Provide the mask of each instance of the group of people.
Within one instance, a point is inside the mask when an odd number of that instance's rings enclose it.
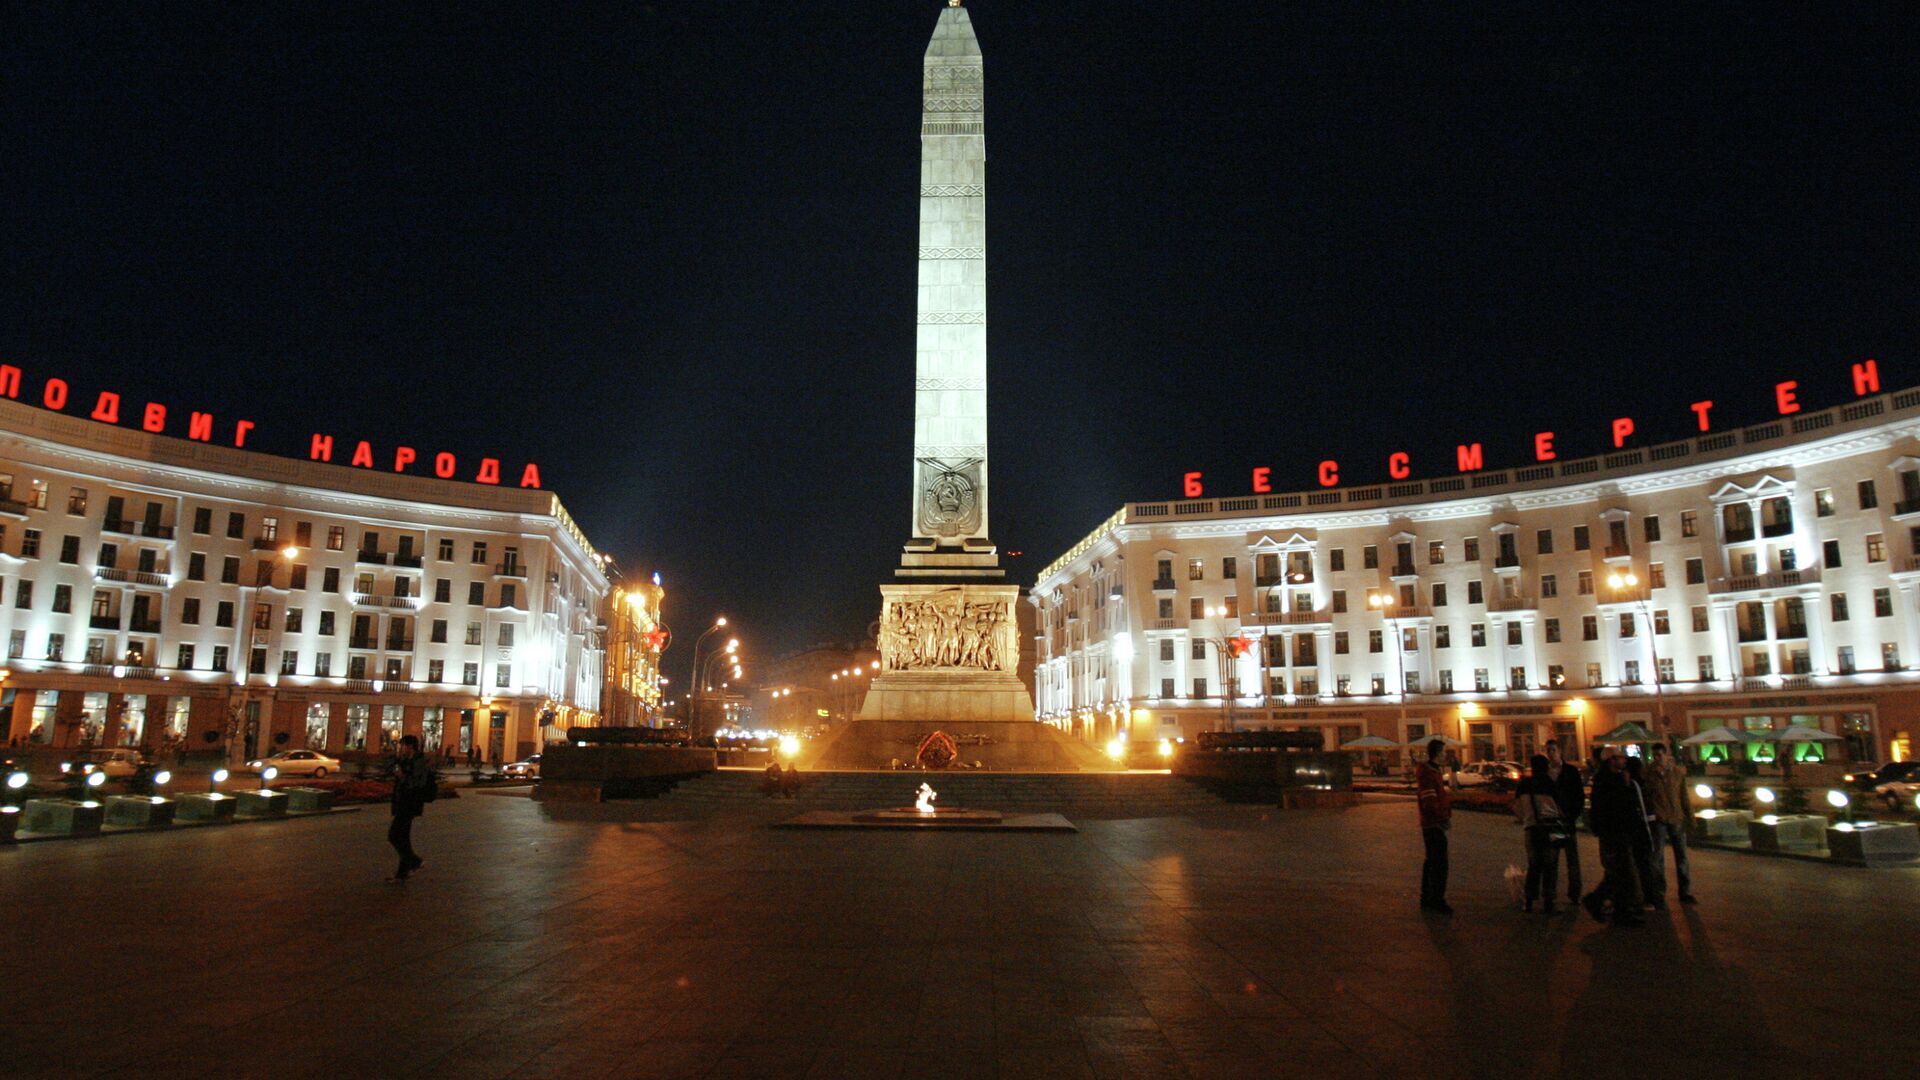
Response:
[[[1641,760],[1611,747],[1595,772],[1590,809],[1579,768],[1565,761],[1559,744],[1549,743],[1544,754],[1532,757],[1530,774],[1516,787],[1513,810],[1523,829],[1527,862],[1522,907],[1531,913],[1538,902],[1546,915],[1556,914],[1560,859],[1565,856],[1568,903],[1581,903],[1596,920],[1624,926],[1643,926],[1646,908],[1665,909],[1665,848],[1673,848],[1679,902],[1694,904],[1686,842],[1687,801],[1684,770],[1663,744],[1653,744],[1650,762],[1642,769]],[[1446,742],[1436,738],[1427,744],[1427,760],[1417,769],[1415,783],[1425,855],[1421,880],[1421,909],[1446,914],[1453,912],[1446,900],[1451,794],[1445,771]],[[1593,891],[1583,895],[1577,826],[1584,810],[1599,841],[1603,878]]]
[[[790,763],[783,770],[781,765],[777,760],[769,763],[763,774],[763,791],[769,798],[777,796],[788,798],[793,798],[800,784],[800,776],[796,768]]]

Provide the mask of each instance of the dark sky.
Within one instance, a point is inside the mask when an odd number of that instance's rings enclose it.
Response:
[[[6,4],[0,21],[0,359],[75,385],[256,419],[264,448],[303,455],[308,433],[535,462],[600,548],[667,576],[670,620],[683,636],[725,610],[759,653],[862,633],[908,529],[920,59],[942,0],[665,1],[606,5]],[[1022,583],[1126,500],[1175,496],[1182,470],[1206,469],[1216,494],[1244,493],[1250,467],[1271,465],[1277,490],[1311,487],[1317,460],[1338,456],[1347,480],[1380,479],[1389,450],[1412,452],[1416,477],[1449,473],[1454,442],[1482,440],[1491,466],[1523,463],[1533,430],[1553,428],[1566,456],[1601,450],[1613,415],[1634,415],[1647,441],[1687,434],[1690,402],[1710,396],[1726,426],[1769,416],[1773,381],[1798,377],[1810,408],[1848,397],[1847,364],[1873,356],[1889,385],[1915,384],[1918,40],[1912,18],[1861,5],[1844,20],[1732,5],[1659,17],[1600,14],[1596,5],[1484,5],[1462,16],[1273,3],[969,0],[987,62],[993,533]]]

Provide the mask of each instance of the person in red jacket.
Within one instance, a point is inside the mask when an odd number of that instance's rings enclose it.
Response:
[[[1421,881],[1421,908],[1443,914],[1451,914],[1453,909],[1445,901],[1445,892],[1449,868],[1447,835],[1450,825],[1450,796],[1443,766],[1445,743],[1436,737],[1427,744],[1427,761],[1421,765],[1416,775],[1419,818],[1425,850]]]

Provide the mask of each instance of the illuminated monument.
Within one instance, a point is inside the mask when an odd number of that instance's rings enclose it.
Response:
[[[934,725],[1035,720],[1031,697],[1019,675],[1018,586],[1007,582],[990,539],[987,420],[985,167],[982,55],[967,11],[954,0],[941,13],[925,55],[921,147],[913,483],[910,495],[910,532],[894,582],[884,584],[879,640],[882,668],[864,702],[862,721],[907,721]]]

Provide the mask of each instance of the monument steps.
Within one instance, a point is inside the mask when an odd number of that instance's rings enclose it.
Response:
[[[764,792],[764,778],[759,771],[728,769],[681,782],[662,799],[685,806],[781,805],[798,809],[859,810],[911,805],[918,786],[925,781],[937,790],[939,805],[997,810],[1010,813],[1053,812],[1085,818],[1163,817],[1218,810],[1232,804],[1196,783],[1165,773],[1060,774],[1010,774],[898,771],[868,772],[806,772],[793,799],[768,799]]]

